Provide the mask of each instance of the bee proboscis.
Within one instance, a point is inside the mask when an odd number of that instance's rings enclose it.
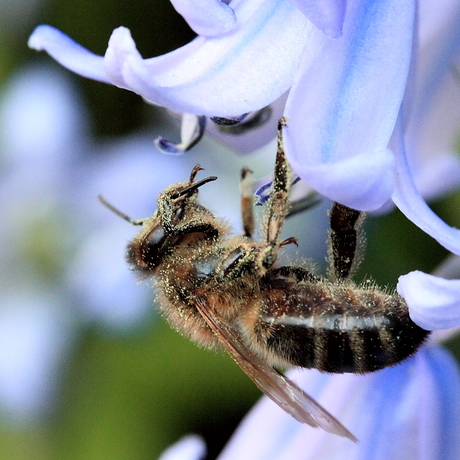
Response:
[[[278,143],[272,191],[264,213],[262,228],[262,243],[252,240],[253,224],[252,204],[243,193],[243,223],[246,234],[232,236],[226,223],[197,202],[198,188],[218,178],[213,176],[194,182],[200,166],[194,166],[188,181],[170,185],[158,196],[156,213],[149,218],[134,221],[101,198],[102,202],[117,214],[134,225],[142,225],[142,229],[127,246],[127,260],[142,279],[154,279],[159,306],[171,326],[200,345],[208,347],[222,346],[263,392],[299,421],[355,441],[353,434],[320,405],[274,367],[299,366],[334,373],[366,373],[396,364],[413,354],[429,333],[411,321],[404,300],[396,294],[390,294],[369,283],[359,287],[349,279],[359,261],[357,256],[361,213],[337,203],[333,205],[330,215],[330,267],[328,277],[322,278],[299,266],[277,266],[279,248],[297,241],[293,236],[281,241],[281,229],[289,212],[290,168],[283,150],[282,131],[285,122],[282,118],[278,130]],[[243,181],[249,170],[243,169]]]

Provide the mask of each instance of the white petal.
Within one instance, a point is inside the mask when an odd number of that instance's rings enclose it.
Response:
[[[210,37],[226,33],[235,28],[237,24],[236,17],[233,9],[221,0],[171,0],[171,2],[178,13],[183,16],[189,25],[198,35],[203,36]]]
[[[411,318],[415,323],[424,329],[428,330],[443,329],[451,328],[460,326],[460,280],[449,280],[441,278],[418,271],[414,271],[400,277],[397,286],[398,293],[403,297],[408,304]]]
[[[204,441],[199,436],[193,435],[189,435],[184,437],[164,451],[158,460],[200,460],[204,458],[206,454],[206,447]]]
[[[300,71],[302,75],[292,88],[288,100],[285,113],[288,118],[285,144],[288,158],[295,171],[313,187],[330,198],[357,209],[371,210],[383,205],[391,196],[393,183],[389,178],[393,172],[393,165],[386,147],[392,132],[404,92],[411,57],[414,14],[414,2],[405,0],[357,0],[348,5],[342,37],[331,41],[312,65],[307,51]],[[341,163],[353,162],[353,156],[357,164],[366,159],[354,175],[351,168],[340,175],[338,186],[330,188]],[[316,180],[312,171],[324,168],[324,173]],[[323,186],[326,172],[331,167],[330,179]],[[348,182],[342,175],[351,174]],[[361,183],[366,184],[361,191]]]
[[[107,83],[110,83],[104,71],[103,58],[94,54],[83,47],[55,28],[47,25],[40,25],[34,31],[30,37],[28,43],[29,47],[39,51],[44,50],[57,61],[62,65],[76,73],[85,77]]]
[[[292,0],[297,6],[313,24],[326,34],[334,38],[339,37],[342,33],[342,29],[346,11],[347,0]]]

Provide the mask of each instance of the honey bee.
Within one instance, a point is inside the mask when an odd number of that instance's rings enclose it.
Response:
[[[100,197],[101,201],[114,212],[134,225],[142,225],[142,229],[127,246],[127,260],[140,279],[154,279],[159,307],[173,328],[204,347],[222,346],[263,392],[297,420],[356,441],[355,437],[329,413],[275,368],[290,366],[313,368],[330,373],[367,373],[393,365],[413,354],[429,333],[411,321],[405,301],[396,294],[390,294],[369,283],[358,287],[349,278],[358,263],[358,253],[361,213],[338,203],[334,204],[330,213],[330,265],[328,278],[319,277],[303,267],[293,265],[281,266],[276,265],[278,253],[283,246],[298,242],[292,237],[281,240],[281,230],[289,212],[290,168],[284,153],[282,135],[285,120],[281,118],[278,130],[278,142],[272,191],[263,216],[261,243],[251,239],[254,229],[251,197],[246,191],[242,196],[244,235],[234,236],[225,222],[197,202],[198,190],[204,185],[217,179],[214,175],[195,182],[196,175],[202,168],[198,165],[193,168],[188,181],[170,185],[158,196],[156,213],[149,218],[134,221]],[[242,175],[244,184],[249,170],[244,168]]]

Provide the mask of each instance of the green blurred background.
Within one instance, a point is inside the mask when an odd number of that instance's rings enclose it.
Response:
[[[26,423],[11,423],[8,419],[0,420],[0,459],[24,460],[55,459],[109,459],[114,460],[155,458],[168,446],[187,433],[197,433],[204,437],[209,450],[208,459],[215,457],[243,416],[259,396],[258,390],[226,355],[200,349],[173,331],[152,313],[151,317],[136,327],[121,333],[90,325],[81,328],[76,346],[64,369],[55,406],[40,417]],[[56,66],[47,55],[29,50],[26,45],[28,37],[37,24],[48,23],[64,31],[80,43],[98,54],[104,54],[111,31],[122,24],[130,29],[143,57],[160,55],[190,41],[195,36],[167,0],[67,0],[20,2],[2,0],[4,10],[12,13],[0,20],[0,89],[16,70],[27,63],[43,61]],[[367,255],[356,278],[371,276],[380,284],[394,288],[399,275],[415,269],[430,272],[447,256],[447,252],[395,210],[391,214],[367,218]],[[93,134],[98,138],[120,138],[151,125],[152,109],[133,93],[71,75],[85,102],[91,109]],[[460,227],[460,192],[433,204],[434,210],[450,224]],[[292,232],[298,231],[309,215],[295,217]],[[233,154],[229,153],[226,161],[234,161]],[[309,238],[298,233],[301,239]]]

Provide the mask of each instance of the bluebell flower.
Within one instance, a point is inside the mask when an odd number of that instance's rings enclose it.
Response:
[[[450,226],[433,213],[422,196],[433,197],[458,187],[460,179],[460,161],[456,152],[460,117],[460,88],[457,69],[460,62],[460,32],[458,28],[460,17],[460,7],[450,8],[455,2],[445,2],[450,15],[445,12],[439,13],[437,6],[422,2],[421,8],[425,15],[432,15],[433,21],[420,29],[419,44],[420,53],[415,67],[417,79],[406,93],[390,145],[395,154],[396,180],[392,200],[408,218],[453,254],[460,255],[460,230]],[[447,279],[417,271],[400,276],[397,289],[407,302],[411,317],[420,327],[429,330],[453,328],[460,325],[460,281]]]
[[[405,118],[414,120],[412,126],[419,126],[425,114],[430,113],[426,99],[436,86],[445,87],[444,80],[433,78],[455,65],[455,54],[459,41],[455,26],[459,8],[455,1],[445,0],[440,14],[438,2],[422,1],[417,21],[417,2],[400,0],[371,1],[367,0],[337,1],[333,2],[276,0],[242,1],[229,3],[218,0],[187,1],[175,0],[173,4],[199,36],[189,44],[163,56],[147,59],[141,57],[128,30],[122,27],[114,30],[104,57],[93,54],[51,26],[39,26],[28,40],[31,47],[45,50],[65,66],[82,75],[134,91],[152,103],[162,105],[174,111],[213,116],[229,117],[257,110],[277,100],[289,90],[286,103],[281,106],[290,123],[285,133],[285,146],[289,161],[297,174],[322,195],[356,209],[374,211],[392,198],[399,203],[398,197],[410,179],[421,175],[417,168],[406,177],[395,171],[401,150],[398,146],[388,147],[404,98]],[[449,171],[444,190],[458,186],[458,165],[453,155],[436,159],[440,174]],[[414,146],[411,163],[417,167],[415,159],[422,157],[411,133],[410,123],[403,120],[402,132]],[[178,149],[197,140],[193,130],[187,129],[188,134]],[[403,212],[419,226],[424,218],[416,218],[404,207]],[[431,186],[441,183],[431,173]],[[422,89],[416,86],[421,79],[424,83]],[[424,214],[428,220],[425,224],[430,225],[431,217]]]
[[[163,56],[147,59],[141,57],[128,30],[122,27],[114,30],[104,57],[94,55],[51,26],[39,26],[29,39],[30,47],[45,50],[65,66],[84,76],[134,91],[150,102],[177,111],[211,116],[230,117],[262,109],[290,90],[284,112],[289,119],[289,129],[286,133],[286,148],[288,157],[295,171],[314,188],[323,195],[358,209],[368,210],[380,207],[390,198],[394,184],[394,157],[387,147],[404,93],[412,55],[416,2],[401,0],[360,0],[327,2],[315,1],[268,0],[227,2],[216,0],[175,0],[173,4],[199,36],[189,44]]]
[[[54,400],[59,380],[58,371],[69,355],[75,339],[75,316],[69,307],[68,293],[58,281],[61,260],[57,254],[69,256],[69,250],[74,242],[74,234],[68,231],[66,211],[61,207],[70,186],[60,173],[73,163],[79,139],[85,124],[81,112],[81,107],[64,78],[44,67],[17,72],[3,88],[0,103],[0,129],[2,164],[0,171],[0,202],[3,218],[0,234],[2,242],[0,250],[0,263],[2,275],[0,282],[0,335],[1,339],[0,358],[0,414],[9,421],[28,422],[43,414]]]

